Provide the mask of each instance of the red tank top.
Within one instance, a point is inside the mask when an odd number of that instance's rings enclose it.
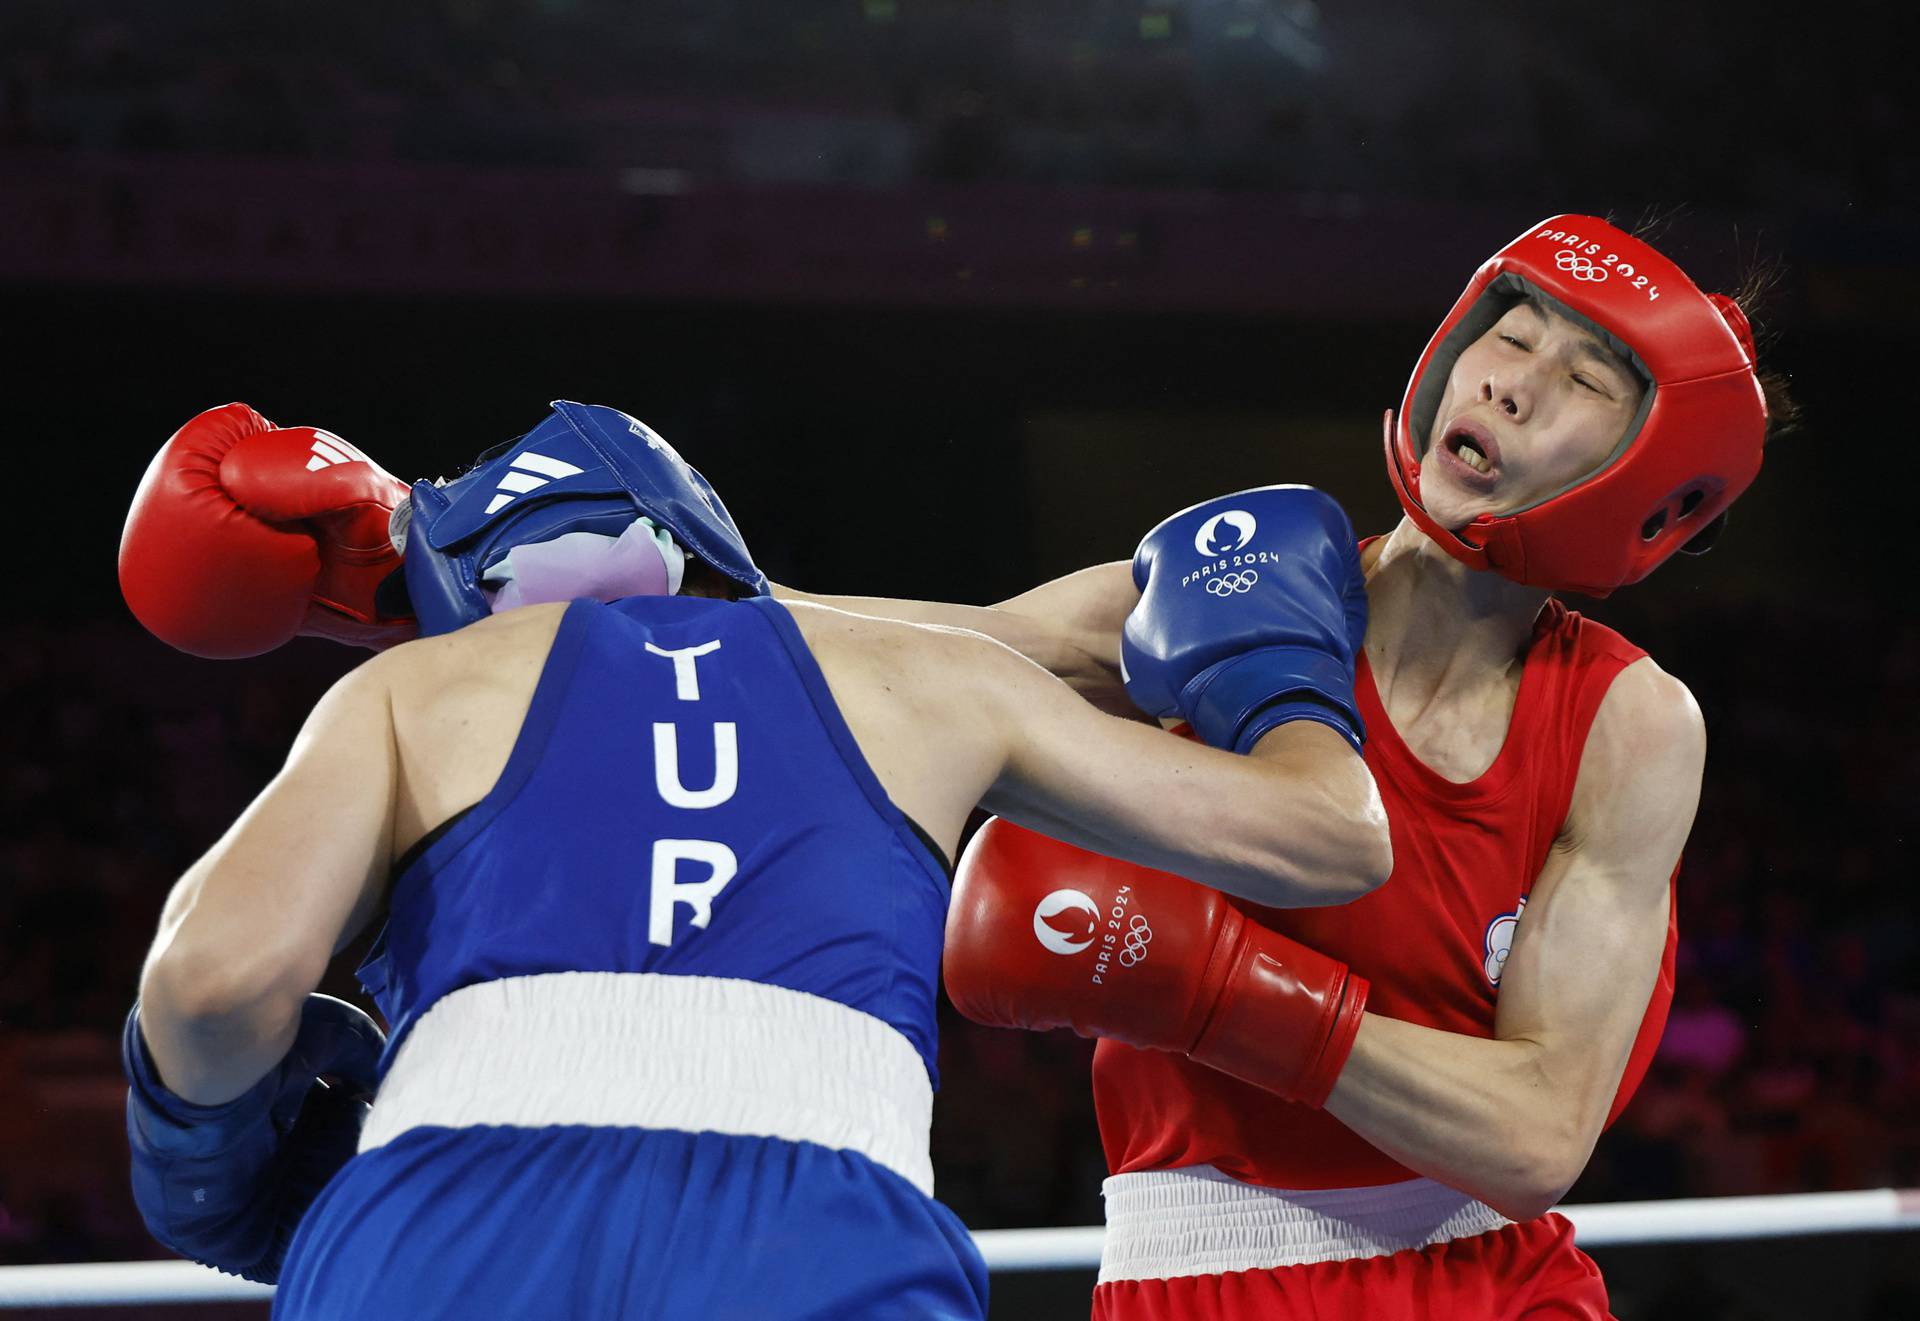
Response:
[[[1389,817],[1395,868],[1386,884],[1355,902],[1338,907],[1278,910],[1234,900],[1254,920],[1345,962],[1371,981],[1370,1012],[1480,1038],[1492,1038],[1500,968],[1528,895],[1567,816],[1588,729],[1615,675],[1646,654],[1617,634],[1550,599],[1535,626],[1505,742],[1486,773],[1470,783],[1450,782],[1419,761],[1397,735],[1382,705],[1363,654],[1356,677],[1356,696],[1369,734],[1365,754]],[[1174,1054],[1100,1041],[1093,1061],[1093,1086],[1103,1145],[1114,1174],[1208,1163],[1242,1181],[1279,1188],[1312,1189],[1376,1185],[1418,1177],[1323,1111],[1286,1101]],[[1677,927],[1671,915],[1664,959],[1608,1122],[1618,1114],[1644,1074],[1664,1025],[1672,996]]]

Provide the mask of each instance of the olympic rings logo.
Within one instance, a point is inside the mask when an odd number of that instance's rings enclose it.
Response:
[[[1243,572],[1236,571],[1213,577],[1207,581],[1206,590],[1215,596],[1224,598],[1230,595],[1249,591],[1258,581],[1257,571],[1248,570]]]
[[[1136,913],[1130,919],[1129,928],[1123,940],[1123,947],[1117,961],[1123,966],[1133,966],[1146,958],[1147,948],[1153,937],[1152,929],[1143,915]]]
[[[1585,282],[1603,282],[1609,278],[1609,272],[1604,266],[1598,265],[1586,257],[1567,250],[1563,249],[1556,254],[1556,264],[1560,269],[1569,273],[1574,279]]]

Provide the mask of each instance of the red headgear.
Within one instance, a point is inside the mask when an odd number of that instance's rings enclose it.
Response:
[[[1403,508],[1426,534],[1462,562],[1529,585],[1599,596],[1641,579],[1721,515],[1754,479],[1761,465],[1767,408],[1755,374],[1752,329],[1732,298],[1700,291],[1677,266],[1647,244],[1593,217],[1561,215],[1536,224],[1482,266],[1432,338],[1413,373],[1398,418],[1386,416],[1386,460]],[[1549,306],[1597,335],[1637,369],[1646,388],[1639,412],[1609,459],[1595,473],[1520,510],[1477,518],[1456,533],[1438,525],[1420,502],[1420,465],[1449,374],[1460,353],[1518,301],[1543,295]]]

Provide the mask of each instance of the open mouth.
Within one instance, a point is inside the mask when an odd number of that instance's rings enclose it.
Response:
[[[1499,475],[1500,457],[1498,444],[1486,428],[1470,421],[1463,420],[1454,424],[1443,437],[1443,450],[1455,472],[1473,486],[1490,487]]]

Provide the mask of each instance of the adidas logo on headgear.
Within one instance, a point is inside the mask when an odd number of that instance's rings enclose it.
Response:
[[[497,492],[486,508],[485,513],[490,515],[520,495],[537,489],[554,480],[579,474],[583,469],[573,464],[531,451],[527,451],[514,458],[510,464],[510,469],[497,484]]]

